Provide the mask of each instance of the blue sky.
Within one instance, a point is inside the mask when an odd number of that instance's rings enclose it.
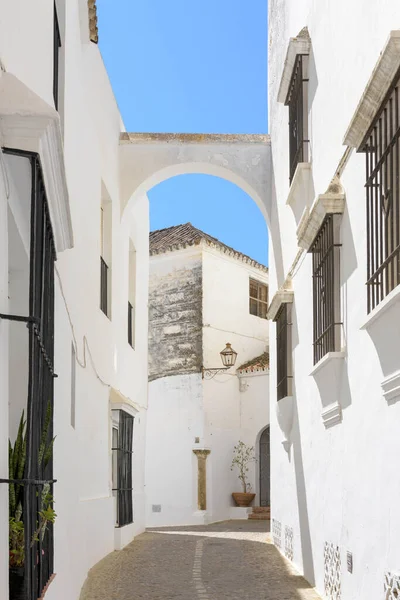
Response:
[[[186,0],[98,0],[100,47],[127,130],[148,132],[267,133],[267,0],[203,0],[197,3]],[[151,228],[157,229],[189,221],[194,225],[263,263],[267,262],[267,232],[264,219],[253,201],[241,190],[229,182],[214,177],[193,174],[176,177],[159,184],[149,192]]]

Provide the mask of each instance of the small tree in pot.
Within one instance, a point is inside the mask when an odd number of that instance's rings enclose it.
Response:
[[[251,503],[256,494],[250,493],[251,487],[247,480],[247,474],[249,470],[248,464],[255,461],[254,447],[248,446],[240,440],[237,445],[234,446],[231,470],[235,468],[238,470],[238,477],[242,485],[243,491],[239,493],[239,492],[231,493],[237,506],[246,507]]]

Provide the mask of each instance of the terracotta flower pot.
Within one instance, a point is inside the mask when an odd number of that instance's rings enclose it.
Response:
[[[255,497],[254,493],[247,493],[240,492],[242,493],[232,493],[232,496],[237,506],[242,507],[248,507]]]

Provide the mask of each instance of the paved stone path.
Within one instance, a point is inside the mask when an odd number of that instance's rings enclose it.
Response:
[[[157,530],[149,530],[120,552],[112,553],[92,569],[82,592],[81,600],[320,600],[320,598],[298,574],[271,543],[265,521],[229,521],[206,526],[164,528]]]

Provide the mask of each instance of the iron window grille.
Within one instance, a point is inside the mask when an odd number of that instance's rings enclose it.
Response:
[[[62,45],[58,19],[57,14],[56,6],[54,3],[54,11],[53,34],[53,94],[54,102],[56,110],[58,110],[59,104],[59,50]]]
[[[285,397],[292,395],[292,351],[291,328],[292,324],[291,319],[291,303],[285,303],[282,306],[276,318],[277,355],[277,399],[280,400]]]
[[[134,345],[134,311],[133,306],[129,300],[128,302],[128,342],[129,344],[133,349]]]
[[[261,283],[253,279],[249,279],[249,308],[250,314],[266,319],[268,308],[268,289],[267,285]]]
[[[26,322],[29,332],[29,372],[27,396],[26,441],[26,459],[23,480],[0,479],[0,483],[20,483],[23,487],[23,513],[25,548],[24,554],[25,580],[25,599],[36,600],[42,596],[42,592],[49,581],[54,571],[54,540],[52,523],[48,523],[44,536],[34,536],[38,526],[40,511],[42,507],[42,491],[45,487],[53,497],[53,466],[52,455],[46,463],[39,458],[42,439],[47,428],[47,445],[53,438],[53,410],[54,372],[54,264],[56,256],[53,234],[40,161],[37,154],[5,149],[4,152],[29,158],[31,163],[32,180],[31,195],[30,258],[29,316],[1,315],[1,318],[19,322]]]
[[[112,491],[116,493],[117,501],[117,514],[116,519],[117,527],[122,527],[133,522],[133,496],[132,473],[133,435],[134,417],[122,410],[112,412],[118,412],[119,421],[118,430],[118,444],[112,446],[113,460],[113,465],[116,465],[116,475],[115,472],[113,478],[114,486]]]
[[[308,55],[304,55],[298,54],[296,58],[291,81],[285,104],[289,106],[289,173],[290,183],[292,182],[297,166],[301,162],[308,162],[309,145],[308,132]]]
[[[314,365],[329,352],[340,351],[341,345],[340,294],[340,221],[341,215],[329,214],[325,219],[310,249],[312,253],[313,275],[313,331]]]
[[[366,186],[367,248],[367,308],[370,313],[400,282],[400,186],[399,182],[400,166],[400,151],[399,92],[400,70],[379,110],[363,143],[359,149],[366,154]]]
[[[109,310],[108,302],[109,288],[108,282],[109,276],[109,268],[104,259],[100,256],[100,307],[103,312],[106,316],[109,316],[108,310]]]

